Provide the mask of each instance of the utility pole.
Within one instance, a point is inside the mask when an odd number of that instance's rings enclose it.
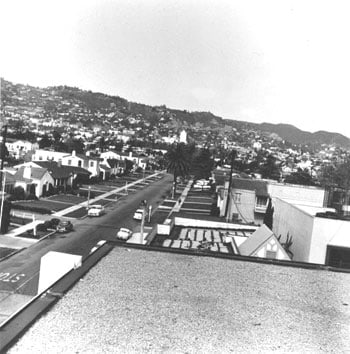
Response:
[[[5,156],[6,143],[7,129],[7,123],[6,119],[2,116],[2,95],[1,88],[2,78],[0,78],[0,112],[1,116],[0,118],[1,126],[0,147],[0,157],[1,161],[0,168],[0,191],[2,187],[2,185],[4,160]]]
[[[90,200],[91,186],[89,186],[88,189],[88,198],[87,205],[87,209],[88,211],[90,206],[89,203],[90,205]]]
[[[230,202],[230,197],[232,182],[233,167],[234,161],[237,155],[237,151],[236,150],[232,150],[231,155],[231,164],[229,182],[228,191],[226,204],[225,213],[225,217],[227,220],[228,216],[228,210]]]
[[[144,226],[146,213],[147,207],[147,201],[145,200],[143,201],[142,202],[142,211],[143,209],[142,215],[140,231],[140,244],[143,244],[144,238],[143,239],[144,230]]]

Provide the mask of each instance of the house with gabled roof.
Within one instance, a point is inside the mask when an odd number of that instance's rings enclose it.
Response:
[[[238,246],[239,254],[245,256],[250,256],[255,257],[275,259],[282,260],[291,260],[288,254],[283,247],[273,232],[264,224],[263,224],[249,237],[241,244]]]
[[[100,169],[102,176],[103,179],[105,180],[109,178],[112,175],[116,176],[121,174],[124,173],[124,172],[126,168],[126,164],[124,160],[120,160],[112,158],[102,158],[100,162]]]
[[[90,172],[83,168],[72,166],[67,166],[63,165],[59,162],[53,161],[33,161],[25,163],[15,166],[17,168],[31,166],[31,167],[47,169],[54,180],[53,187],[60,188],[64,190],[69,186],[74,186],[74,184],[80,176],[82,179],[89,178]],[[46,188],[45,192],[49,190]]]
[[[15,182],[15,186],[21,186],[26,193],[30,193],[35,192],[36,197],[40,197],[44,195],[49,188],[50,183],[53,187],[54,180],[47,169],[39,167],[33,167],[29,165],[27,166],[21,166],[14,175]]]

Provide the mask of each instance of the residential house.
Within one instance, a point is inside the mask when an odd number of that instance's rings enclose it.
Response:
[[[219,188],[218,199],[218,203],[217,205],[220,209],[220,216],[225,216],[230,220],[238,221],[249,224],[251,223],[256,224],[262,224],[267,207],[269,195],[267,188],[267,182],[262,180],[237,178],[233,178],[231,186],[230,195],[227,206],[227,193],[229,186],[229,182],[225,181],[225,187]]]
[[[148,157],[130,152],[126,154],[121,152],[107,151],[100,154],[101,158],[113,159],[122,160],[128,160],[133,162],[134,166],[144,169],[147,167],[148,163]]]
[[[55,161],[62,164],[62,166],[70,166],[84,168],[90,172],[90,177],[99,177],[100,175],[99,161],[98,158],[94,158],[80,154],[76,154],[76,152],[72,150],[72,154],[67,153],[41,149],[36,151],[32,157],[32,161]]]
[[[39,147],[38,143],[33,143],[28,141],[22,140],[17,140],[9,138],[8,138],[5,144],[8,150],[9,154],[9,155],[16,159],[19,159],[24,157],[28,152],[32,151],[36,151]]]
[[[104,158],[105,159],[101,159],[100,165],[100,169],[104,180],[109,179],[112,175],[116,176],[121,174],[125,172],[126,166],[125,160],[112,159]]]
[[[15,187],[20,186],[23,188],[26,193],[30,193],[34,192],[36,197],[40,197],[46,194],[49,189],[50,183],[53,187],[54,183],[54,179],[53,178],[47,169],[29,166],[21,166],[17,171],[13,177],[16,181],[15,183]]]
[[[37,149],[39,150],[36,150],[32,157],[32,161],[54,161],[58,162],[67,156],[70,156],[70,154],[65,152],[60,152],[49,150],[41,149]]]
[[[16,180],[14,177],[15,172],[9,171],[6,169],[2,174],[2,187],[5,194],[10,194],[12,193],[14,189],[16,184]]]
[[[87,170],[91,173],[90,178],[93,177],[100,177],[100,162],[98,158],[87,156],[80,154],[75,154],[77,153],[73,150],[71,155],[67,155],[62,157],[62,165],[79,167]]]
[[[32,164],[42,168],[46,168],[54,179],[54,187],[63,189],[65,191],[69,187],[75,187],[75,185],[78,181],[80,176],[83,179],[88,178],[90,174],[86,169],[80,167],[72,166],[67,166],[63,165],[59,162],[51,161],[34,161],[36,162],[31,162]]]

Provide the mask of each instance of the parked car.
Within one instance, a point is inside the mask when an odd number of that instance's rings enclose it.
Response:
[[[58,225],[57,226],[57,232],[62,233],[64,233],[69,232],[73,230],[73,224],[69,221],[60,221]]]
[[[97,205],[91,205],[88,210],[88,216],[93,216],[97,217],[103,215],[105,212],[104,206],[95,204]]]
[[[132,233],[132,231],[126,228],[120,228],[116,235],[117,239],[123,240],[127,240],[131,237]]]
[[[145,218],[146,220],[148,214],[146,209],[145,211],[143,208],[140,208],[136,210],[133,217],[136,220],[142,220],[143,213],[145,213]]]

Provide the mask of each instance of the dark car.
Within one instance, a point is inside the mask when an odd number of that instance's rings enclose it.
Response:
[[[73,224],[69,221],[60,221],[58,225],[57,226],[57,232],[62,233],[64,233],[69,232],[73,230]]]

